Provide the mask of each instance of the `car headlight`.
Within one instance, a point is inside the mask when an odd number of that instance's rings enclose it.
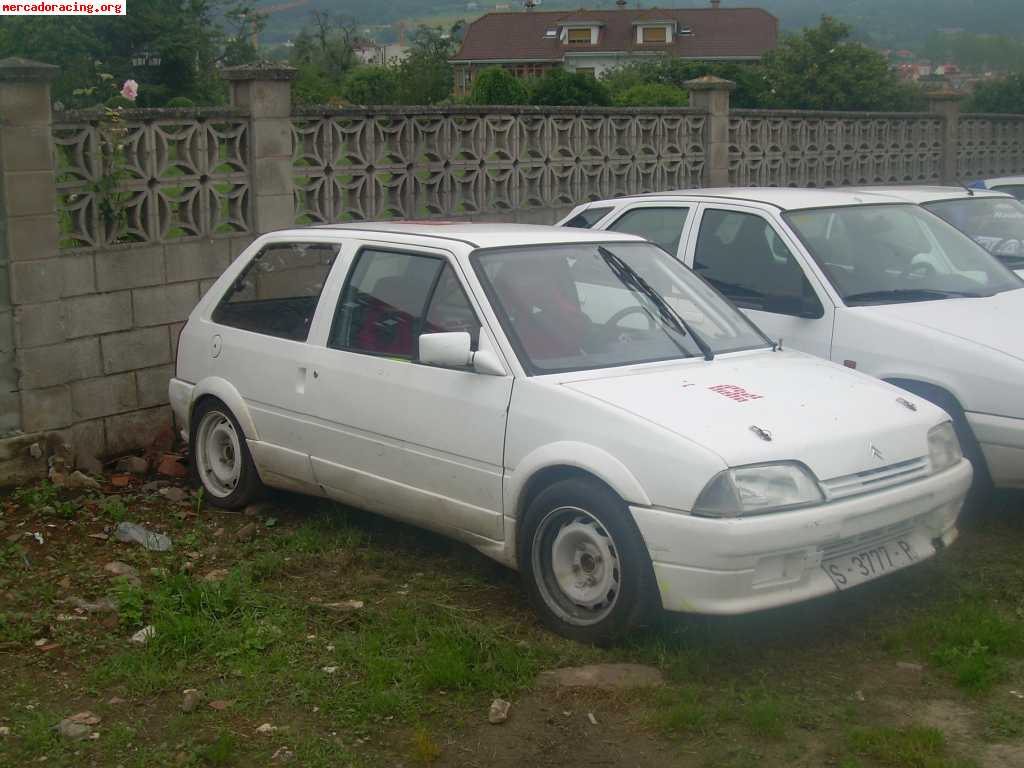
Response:
[[[794,462],[786,462],[733,468],[721,472],[708,483],[698,498],[693,510],[694,515],[709,517],[729,518],[774,512],[823,502],[824,496],[814,475],[804,465]]]
[[[947,421],[931,429],[928,434],[928,442],[932,472],[938,472],[957,464],[963,457],[961,446],[952,423]]]

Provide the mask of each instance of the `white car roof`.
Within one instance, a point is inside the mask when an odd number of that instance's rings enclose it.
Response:
[[[868,193],[862,188],[811,188],[738,187],[734,188],[701,188],[653,193],[625,198],[601,201],[605,204],[612,203],[617,204],[623,200],[648,202],[660,200],[687,199],[698,198],[703,199],[714,198],[739,202],[753,202],[767,204],[782,210],[795,210],[813,208],[846,206],[881,202],[906,203],[904,199],[875,192]]]
[[[885,186],[848,188],[866,194],[879,194],[917,204],[939,201],[978,198],[1003,198],[1014,199],[1011,195],[1002,192],[983,189],[969,189],[957,186]]]
[[[629,234],[552,226],[497,223],[383,221],[320,225],[314,227],[283,230],[274,234],[293,231],[308,234],[313,230],[320,232],[331,231],[359,236],[398,235],[412,237],[426,237],[459,242],[479,248],[552,244],[608,242],[644,242],[643,238]]]

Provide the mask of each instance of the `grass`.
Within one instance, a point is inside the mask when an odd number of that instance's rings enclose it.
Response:
[[[949,757],[945,738],[942,732],[934,727],[911,726],[906,728],[876,727],[859,727],[849,730],[847,738],[849,749],[858,756],[868,758],[884,768],[967,768],[974,763]]]

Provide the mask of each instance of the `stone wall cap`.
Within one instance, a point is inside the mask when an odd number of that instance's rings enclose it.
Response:
[[[9,82],[49,82],[55,79],[59,73],[59,67],[49,64],[19,57],[11,57],[0,60],[0,81]]]
[[[732,91],[737,87],[735,82],[712,75],[706,75],[701,77],[683,82],[683,86],[690,91],[704,91],[719,90]]]
[[[242,65],[224,68],[220,73],[223,78],[230,81],[253,80],[290,81],[295,79],[298,72],[297,68],[276,64],[260,64]]]

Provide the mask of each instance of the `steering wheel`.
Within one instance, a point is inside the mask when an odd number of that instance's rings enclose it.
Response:
[[[609,330],[620,341],[627,341],[633,338],[633,334],[644,331],[633,328],[625,328],[620,325],[621,321],[634,314],[639,314],[646,318],[647,322],[646,332],[652,332],[655,328],[655,323],[654,319],[650,313],[642,307],[634,305],[620,310],[615,313],[604,323],[604,327]]]
[[[937,272],[934,266],[928,262],[921,262],[915,263],[911,262],[900,274],[900,279],[905,279],[912,276],[916,279],[934,276]]]

